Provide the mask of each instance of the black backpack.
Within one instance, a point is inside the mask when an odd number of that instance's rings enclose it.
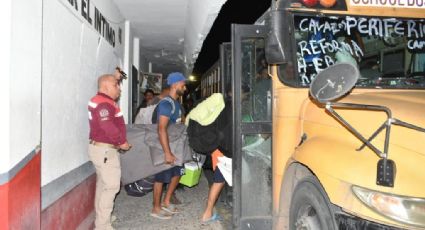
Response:
[[[189,124],[187,130],[189,145],[194,151],[200,154],[206,155],[210,155],[214,150],[218,148],[219,144],[219,134],[217,130],[217,123],[216,121],[209,125],[205,126],[200,125],[197,121],[190,119]]]
[[[205,126],[200,125],[199,123],[193,120],[189,120],[189,124],[187,130],[189,145],[195,152],[205,155],[210,155],[214,150],[219,149],[224,155],[228,157],[232,157],[232,142],[233,138],[232,133],[232,113],[230,101],[225,103],[225,107],[218,116],[214,122],[209,125]]]
[[[153,190],[154,178],[154,176],[149,176],[151,177],[144,178],[132,183],[130,183],[124,186],[126,191],[129,196],[141,197],[147,194]]]

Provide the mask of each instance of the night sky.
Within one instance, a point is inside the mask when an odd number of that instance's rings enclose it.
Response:
[[[223,6],[203,44],[203,45],[193,69],[193,74],[200,77],[205,72],[218,60],[219,54],[219,45],[224,42],[230,42],[231,38],[230,28],[232,23],[243,24],[253,24],[270,6],[272,0],[228,0]]]

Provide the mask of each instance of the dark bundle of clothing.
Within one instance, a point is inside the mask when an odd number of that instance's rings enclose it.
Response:
[[[226,156],[232,158],[232,142],[233,138],[232,131],[232,109],[230,100],[226,100],[224,109],[223,109],[214,122],[209,125],[205,126],[200,125],[196,120],[190,120],[187,130],[189,145],[195,152],[206,155],[210,155],[214,150],[219,149]]]

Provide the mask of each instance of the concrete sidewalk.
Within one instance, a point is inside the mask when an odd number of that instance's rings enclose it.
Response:
[[[227,206],[222,202],[218,201],[216,205],[216,210],[224,220],[209,224],[206,226],[202,226],[200,222],[201,215],[205,206],[208,193],[208,183],[204,175],[202,173],[199,184],[191,188],[184,187],[184,190],[177,190],[175,195],[184,203],[178,206],[178,207],[182,212],[173,216],[172,220],[161,220],[151,217],[150,214],[152,207],[152,192],[143,197],[136,197],[128,196],[124,188],[122,188],[116,199],[114,211],[113,213],[117,218],[113,225],[117,229],[141,229],[146,230],[169,229],[175,229],[194,230],[203,229],[224,230],[231,229],[231,208]]]

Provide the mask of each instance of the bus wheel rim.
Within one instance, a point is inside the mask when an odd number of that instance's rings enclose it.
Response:
[[[295,225],[297,230],[320,230],[320,222],[318,214],[317,216],[317,211],[310,205],[306,205],[301,207],[300,208],[297,215],[297,219]]]

